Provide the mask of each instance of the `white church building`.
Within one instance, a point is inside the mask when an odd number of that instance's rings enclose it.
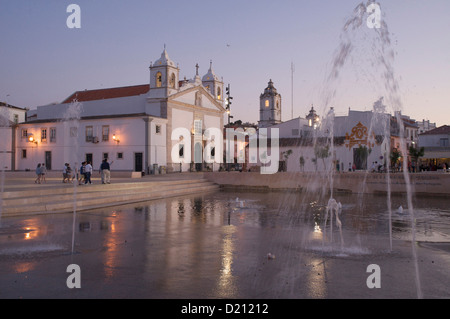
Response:
[[[60,104],[40,106],[35,110],[29,111],[27,120],[16,127],[15,150],[15,170],[33,170],[38,163],[44,163],[50,170],[61,170],[66,162],[73,165],[90,160],[96,170],[104,158],[113,161],[112,169],[150,173],[154,169],[172,171],[186,171],[192,169],[194,160],[199,163],[208,156],[202,152],[206,150],[214,155],[214,147],[205,148],[206,141],[202,138],[204,132],[209,129],[222,130],[224,116],[223,81],[214,73],[211,62],[208,72],[201,78],[198,73],[199,68],[197,64],[195,78],[188,80],[179,78],[180,69],[176,63],[170,59],[165,48],[160,58],[150,65],[150,84],[93,90],[77,91]]]

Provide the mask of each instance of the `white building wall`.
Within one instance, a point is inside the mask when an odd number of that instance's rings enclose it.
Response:
[[[45,163],[45,151],[51,152],[52,158],[52,170],[61,170],[66,162],[77,165],[86,159],[86,154],[92,154],[94,171],[98,169],[105,153],[107,153],[109,161],[114,161],[112,170],[134,170],[134,152],[145,153],[145,121],[139,117],[125,117],[123,118],[112,118],[85,120],[77,122],[55,122],[22,124],[16,134],[17,147],[16,170],[34,169],[38,163]],[[98,143],[86,142],[86,129],[89,125],[93,128],[93,136],[98,138]],[[27,129],[28,135],[33,134],[38,144],[28,142],[26,138],[21,137],[22,129]],[[102,140],[102,126],[109,126],[108,142]],[[50,128],[56,128],[56,138],[54,142],[50,142]],[[47,129],[47,141],[41,141],[41,132],[43,128]],[[78,127],[76,137],[71,136],[71,132],[74,133],[74,127]],[[22,150],[26,150],[27,158],[22,158]],[[113,133],[120,142],[118,143],[113,140]],[[161,123],[163,132],[165,132],[165,124]],[[160,165],[164,164],[161,158]]]
[[[151,133],[150,154],[150,164],[156,164],[166,166],[167,164],[167,152],[166,143],[167,125],[166,127],[167,120],[155,119],[150,124]],[[159,134],[157,131],[157,126],[159,126]]]
[[[11,157],[12,159],[12,128],[10,127],[0,127],[0,137],[1,135],[0,142],[0,171],[3,170],[11,170],[12,168]]]
[[[441,144],[441,139],[447,139],[447,142],[450,138],[449,134],[431,134],[429,135],[419,135],[419,147],[443,147]]]

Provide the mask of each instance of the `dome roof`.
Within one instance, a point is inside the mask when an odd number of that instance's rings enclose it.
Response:
[[[277,90],[274,86],[272,81],[271,78],[269,82],[268,81],[268,86],[269,87],[265,88],[264,93],[260,96],[271,96],[278,95]]]
[[[153,65],[154,67],[161,66],[169,66],[176,67],[175,63],[170,59],[166,50],[165,48],[161,55],[160,59],[157,60]]]
[[[202,80],[203,82],[208,81],[220,81],[219,77],[215,75],[215,74],[212,68],[212,60],[210,63],[210,67],[208,71],[202,78]]]

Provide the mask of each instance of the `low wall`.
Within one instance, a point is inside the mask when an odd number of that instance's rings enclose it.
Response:
[[[333,189],[338,192],[382,194],[388,192],[388,174],[375,173],[355,172],[335,173],[332,179],[325,174],[319,173],[282,172],[269,175],[263,175],[259,173],[243,172],[211,172],[203,174],[205,178],[224,187],[243,188],[257,190],[279,190],[316,191],[328,191],[333,183]],[[411,189],[415,195],[431,195],[450,196],[450,174],[446,173],[415,173],[409,174]],[[389,173],[391,193],[406,193],[407,189],[403,173]]]

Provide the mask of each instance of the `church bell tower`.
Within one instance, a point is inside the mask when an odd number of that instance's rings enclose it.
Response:
[[[269,127],[273,125],[281,123],[281,95],[277,91],[273,84],[272,80],[270,80],[267,87],[264,91],[260,96],[260,114],[259,127],[262,128]]]

